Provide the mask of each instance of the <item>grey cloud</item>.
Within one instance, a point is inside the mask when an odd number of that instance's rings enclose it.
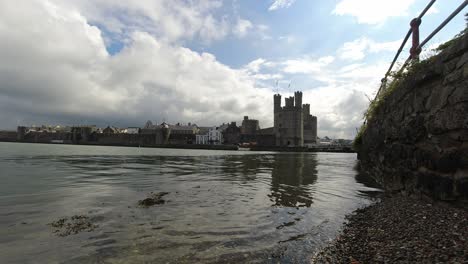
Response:
[[[160,40],[145,32],[135,32],[129,35],[129,41],[121,52],[113,56],[107,54],[102,36],[98,28],[89,25],[85,17],[76,10],[54,5],[50,2],[33,1],[13,3],[8,1],[0,3],[0,39],[9,41],[0,41],[0,128],[12,128],[21,123],[78,124],[84,122],[99,125],[142,125],[147,120],[177,122],[195,122],[205,125],[213,125],[224,122],[239,120],[246,114],[254,115],[264,123],[272,122],[269,103],[272,90],[256,88],[254,79],[243,72],[219,63],[213,55],[205,53],[201,54]]]

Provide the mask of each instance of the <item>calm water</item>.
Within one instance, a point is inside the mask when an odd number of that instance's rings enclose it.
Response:
[[[158,149],[30,144],[0,143],[0,263],[246,263],[307,263],[313,253],[336,235],[347,213],[372,202],[372,197],[379,190],[365,184],[353,168],[356,162],[356,154],[308,153],[283,153]],[[64,237],[55,236],[47,224],[59,218],[76,214],[87,214],[99,227],[93,231]],[[148,208],[138,208],[137,201],[145,198],[151,192],[169,191],[166,204]]]

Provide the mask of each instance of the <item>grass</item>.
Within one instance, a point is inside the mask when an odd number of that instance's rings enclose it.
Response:
[[[465,16],[466,24],[467,22],[465,29],[463,30],[450,40],[438,46],[435,50],[435,51],[440,52],[446,49],[452,45],[459,39],[467,33],[468,33],[468,13],[466,13]]]
[[[425,59],[421,61],[417,60],[412,61],[403,69],[397,71],[393,71],[389,73],[383,88],[373,101],[371,101],[368,108],[364,114],[365,122],[360,128],[353,142],[354,149],[358,152],[362,144],[362,137],[365,132],[367,128],[367,123],[375,119],[377,114],[379,110],[384,104],[388,97],[395,92],[407,78],[415,73],[420,71],[433,60],[434,56]]]

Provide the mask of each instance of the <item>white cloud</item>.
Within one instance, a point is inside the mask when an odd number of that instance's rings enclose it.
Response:
[[[339,58],[349,60],[361,60],[365,57],[366,53],[377,53],[385,51],[392,52],[396,53],[398,49],[401,44],[402,40],[398,40],[389,42],[377,42],[371,39],[364,37],[359,38],[353,41],[344,43],[342,47],[338,50],[338,54]]]
[[[284,76],[280,74],[254,74],[253,77],[254,78],[258,80],[267,81],[278,80],[284,78]]]
[[[260,25],[256,28],[258,28],[258,33],[261,39],[264,40],[271,40],[272,38],[268,31],[269,31],[269,28],[265,25]]]
[[[270,11],[272,11],[283,8],[287,8],[291,6],[295,1],[296,0],[275,0],[270,6],[268,9]]]
[[[31,0],[13,2],[5,1],[0,3],[0,39],[5,40],[0,42],[0,125],[5,126],[16,126],[19,119],[25,124],[46,122],[67,124],[88,123],[104,124],[141,125],[147,120],[177,122],[193,122],[203,125],[213,125],[224,122],[240,120],[244,114],[259,119],[263,128],[272,124],[272,82],[277,79],[286,84],[297,75],[320,83],[321,87],[305,86],[293,87],[298,90],[304,90],[304,103],[311,103],[311,109],[319,119],[319,136],[353,137],[354,128],[360,124],[367,100],[364,94],[370,94],[376,90],[387,64],[352,64],[338,69],[335,60],[336,54],[320,57],[309,56],[272,61],[262,58],[253,61],[240,69],[234,69],[219,62],[212,54],[195,52],[178,44],[177,40],[216,34],[215,30],[224,23],[222,18],[195,17],[196,27],[186,29],[180,21],[194,19],[186,15],[170,18],[162,28],[151,29],[152,20],[131,21],[130,25],[122,25],[123,21],[108,15],[102,15],[112,18],[107,22],[127,38],[125,46],[119,53],[111,56],[107,53],[101,31],[90,23],[88,17],[80,5],[72,5],[65,8],[63,2]],[[377,45],[374,50],[386,50],[387,45]],[[102,0],[97,0],[97,5],[112,4]],[[178,9],[176,13],[194,11]],[[214,5],[200,8],[218,8]],[[143,32],[144,27],[151,32]],[[252,28],[259,30],[261,25]]]
[[[328,65],[334,61],[334,57],[332,56],[327,56],[316,59],[306,58],[298,59],[294,59],[288,60],[283,63],[284,67],[283,71],[287,73],[298,73],[307,74],[320,72],[323,68],[324,67]]]
[[[141,125],[148,119],[173,122],[195,122],[202,125],[212,125],[224,122],[239,120],[246,114],[262,120],[263,125],[271,123],[272,90],[255,88],[255,78],[241,70],[233,69],[219,62],[211,53],[200,53],[162,41],[145,32],[136,32],[129,34],[129,41],[122,51],[112,56],[108,55],[99,29],[88,24],[86,19],[76,9],[70,10],[48,2],[36,1],[0,3],[0,38],[9,40],[0,42],[0,121],[3,126],[16,126],[16,120],[74,124],[87,120],[103,125],[120,123],[126,125]]]
[[[407,16],[409,7],[416,2],[413,0],[399,0],[387,1],[365,0],[341,0],[335,7],[331,14],[340,15],[349,15],[357,18],[358,23],[363,24],[378,24],[382,23],[386,20],[391,17]]]
[[[438,8],[435,6],[438,4],[434,4],[436,5],[431,6],[431,9],[430,7],[426,14],[428,15],[431,14],[436,14],[440,12]]]
[[[363,114],[368,105],[368,101],[362,91],[357,90],[357,85],[353,84],[352,85],[332,86],[324,86],[309,90],[303,91],[303,102],[310,103],[311,112],[318,117],[318,125],[319,131],[318,136],[321,137],[327,136],[335,138],[353,138],[356,133],[356,128],[359,128],[362,123]]]
[[[257,73],[260,69],[266,62],[266,60],[261,58],[252,61],[245,66],[243,67],[250,72],[255,73]]]
[[[248,20],[243,19],[239,18],[236,25],[233,29],[233,33],[237,36],[241,38],[247,35],[248,31],[252,29],[253,27],[252,23]]]
[[[278,40],[286,42],[288,44],[292,44],[296,42],[296,38],[292,35],[288,35],[284,36],[280,36],[278,39]]]
[[[304,95],[303,102],[311,104],[311,112],[318,117],[318,129],[319,136],[325,136],[341,138],[351,138],[355,136],[356,128],[362,124],[363,114],[369,103],[368,98],[373,98],[383,76],[389,64],[383,60],[375,63],[353,63],[342,67],[332,63],[336,60],[333,56],[325,56],[320,58],[307,57],[277,61],[268,61],[264,59],[258,59],[243,67],[255,78],[272,83],[276,80],[283,84],[289,84],[293,80],[293,90],[302,90]],[[280,93],[285,97],[291,95],[291,91],[283,89]],[[300,79],[305,76],[306,80],[299,82],[299,86],[294,80]],[[313,85],[305,84],[312,81]]]
[[[223,15],[214,16],[214,11],[219,10],[222,6],[222,2],[217,0],[195,0],[191,1],[179,0],[164,1],[142,0],[137,1],[127,0],[116,1],[110,0],[66,0],[67,6],[77,8],[90,21],[104,27],[109,31],[119,35],[125,35],[130,32],[137,31],[144,31],[150,33],[160,39],[171,42],[196,38],[205,42],[221,39],[229,33],[229,26]],[[63,1],[53,0],[58,4],[63,5]]]

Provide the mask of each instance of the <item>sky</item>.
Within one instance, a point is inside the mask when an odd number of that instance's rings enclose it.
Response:
[[[369,98],[373,98],[386,71],[409,27],[410,20],[418,15],[429,1],[425,0],[233,0],[229,1],[211,0],[16,0],[0,1],[0,129],[13,129],[20,125],[68,125],[87,124],[143,127],[148,119],[156,123],[195,123],[201,126],[210,126],[233,121],[240,123],[244,115],[260,121],[261,128],[271,127],[273,120],[273,94],[280,93],[285,97],[299,90],[303,92],[303,103],[310,103],[311,114],[318,116],[318,137],[353,138],[363,119],[363,114],[369,103]],[[445,19],[464,0],[438,0],[423,19],[420,31],[422,40]],[[448,40],[466,27],[463,11],[429,42],[422,57],[435,54],[431,49]],[[402,60],[408,56],[409,45],[405,45]]]

